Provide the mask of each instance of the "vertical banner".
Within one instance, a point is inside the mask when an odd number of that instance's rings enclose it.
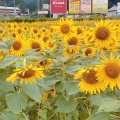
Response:
[[[82,14],[87,13],[91,13],[91,0],[81,0],[81,12]]]
[[[107,13],[108,11],[108,0],[92,0],[92,13]]]
[[[80,12],[80,0],[69,0],[69,14],[79,14]]]
[[[67,12],[67,0],[50,0],[50,10],[51,14],[66,14]]]
[[[117,5],[117,15],[120,16],[120,2],[118,2]]]

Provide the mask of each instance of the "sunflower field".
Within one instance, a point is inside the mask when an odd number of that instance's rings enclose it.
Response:
[[[21,22],[0,22],[0,120],[120,120],[120,20],[88,20],[78,21],[71,18],[60,18],[60,19],[51,21]]]

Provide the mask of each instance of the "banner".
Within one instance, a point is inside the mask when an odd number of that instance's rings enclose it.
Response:
[[[50,10],[51,14],[66,14],[67,12],[67,0],[50,0]]]
[[[92,0],[92,13],[107,13],[108,11],[108,0]]]
[[[91,13],[91,0],[81,0],[81,13]]]
[[[69,14],[79,14],[80,12],[80,0],[69,0]]]

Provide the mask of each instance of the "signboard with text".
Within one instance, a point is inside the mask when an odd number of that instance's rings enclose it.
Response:
[[[80,12],[80,0],[69,0],[69,14],[79,14]]]
[[[66,14],[67,12],[67,0],[50,0],[50,10],[51,14]]]
[[[108,11],[108,0],[92,0],[92,13],[107,13]]]
[[[81,0],[81,12],[82,14],[87,13],[91,13],[91,0]]]

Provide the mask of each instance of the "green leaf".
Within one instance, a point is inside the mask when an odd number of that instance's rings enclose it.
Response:
[[[70,98],[68,102],[65,98],[64,100],[64,97],[60,96],[57,100],[55,105],[56,105],[57,107],[56,111],[62,113],[69,113],[75,110],[78,104],[79,103],[75,100],[71,98]]]
[[[33,99],[37,102],[40,102],[41,101],[42,93],[42,89],[44,89],[35,83],[32,84],[28,83],[29,84],[25,84],[21,85],[21,87],[23,90],[23,92]]]
[[[27,105],[28,97],[27,95],[26,97],[26,95],[19,92],[15,92],[17,93],[10,93],[5,96],[5,99],[8,107],[10,111],[11,111],[15,114],[19,114],[23,108],[24,111]]]
[[[98,112],[103,112],[101,111],[108,112],[119,112],[120,110],[120,100],[118,100],[110,98],[105,98],[103,99],[102,99],[101,103],[98,109]]]
[[[104,112],[100,112],[102,113],[97,113],[93,114],[88,118],[85,120],[109,120],[109,115],[111,114]]]
[[[19,57],[15,56],[8,56],[4,58],[3,61],[0,62],[0,69],[5,68],[5,67],[10,65],[18,60]]]
[[[72,95],[79,92],[79,90],[77,86],[78,86],[78,82],[68,81],[66,81],[65,84],[66,91],[67,95]]]
[[[7,45],[6,46],[5,42],[0,41],[0,49],[4,51],[5,52],[7,52],[9,49]]]
[[[0,89],[6,92],[10,91],[14,91],[14,87],[12,83],[9,83],[5,81],[8,76],[9,78],[9,74],[7,74],[5,70],[0,70]]]
[[[1,120],[17,120],[18,118],[18,116],[9,111],[5,111],[7,112],[3,112],[2,117],[1,115]]]

